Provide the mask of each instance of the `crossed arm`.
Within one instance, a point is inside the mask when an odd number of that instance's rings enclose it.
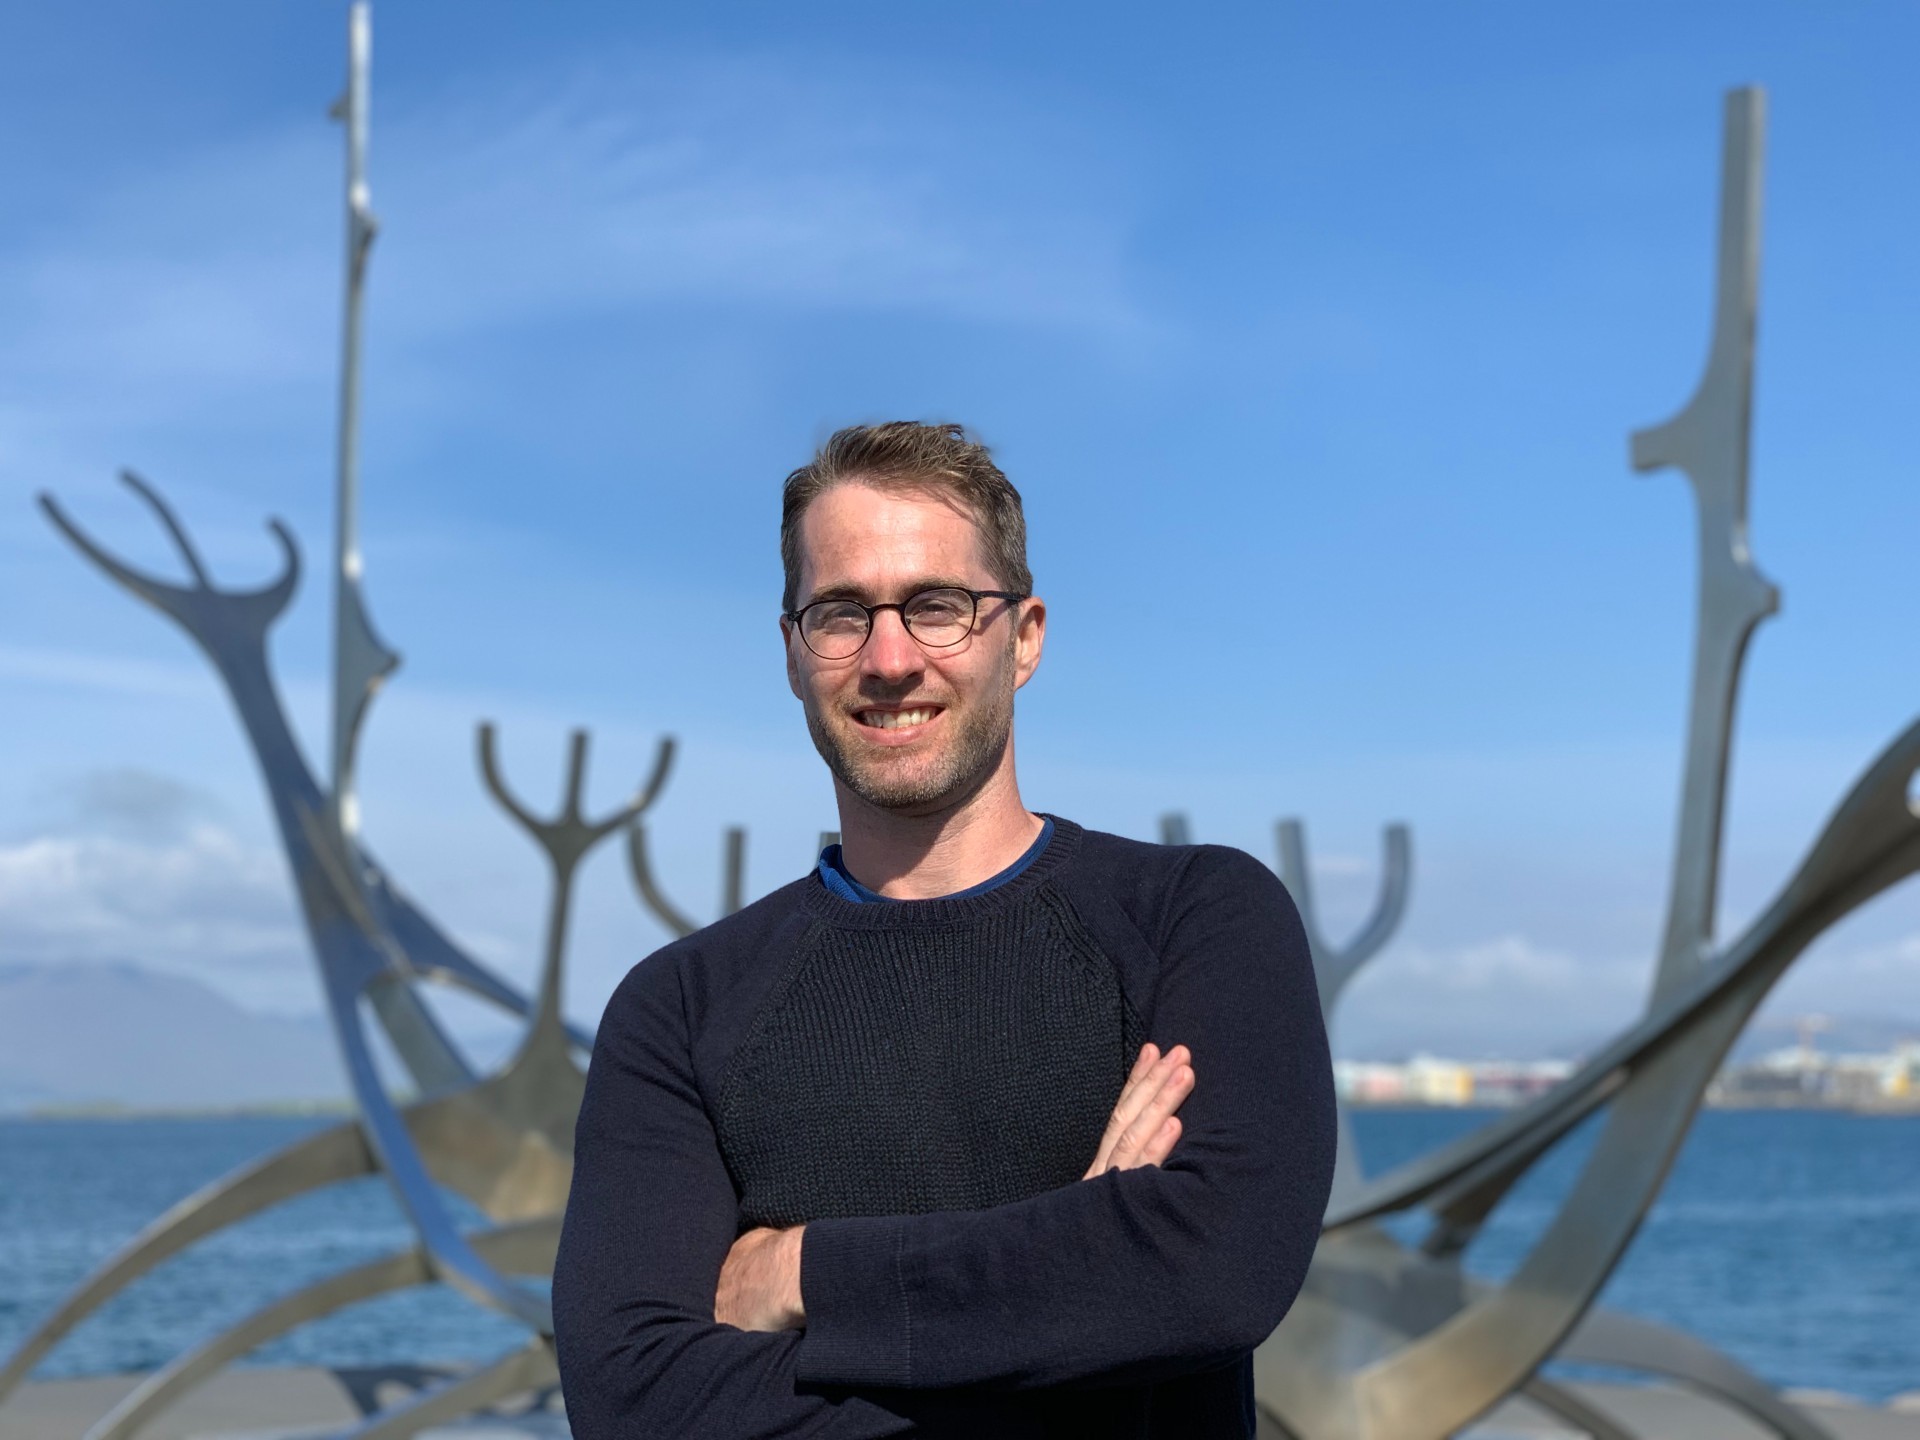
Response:
[[[1175,1044],[1164,1055],[1150,1042],[1143,1046],[1106,1126],[1096,1154],[1082,1180],[1091,1180],[1107,1172],[1159,1165],[1170,1156],[1182,1126],[1175,1112],[1196,1084],[1188,1047]],[[801,1259],[805,1225],[782,1229],[763,1227],[749,1230],[733,1244],[721,1269],[714,1306],[715,1321],[747,1331],[773,1332],[804,1327],[806,1318],[801,1283]]]
[[[1283,1316],[1310,1262],[1331,1178],[1334,1142],[1331,1076],[1312,973],[1297,917],[1279,882],[1250,856],[1218,851],[1154,939],[1161,966],[1150,999],[1149,1033],[1184,1040],[1208,1068],[1208,1084],[1194,1087],[1189,1064],[1161,1054],[1129,1088],[1135,1110],[1081,1181],[990,1210],[819,1220],[736,1254],[738,1201],[694,1076],[679,958],[665,955],[636,967],[607,1010],[579,1119],[574,1183],[554,1279],[556,1334],[571,1426],[579,1440],[611,1440],[636,1434],[875,1437],[905,1434],[913,1423],[881,1402],[888,1390],[1144,1383],[1212,1368],[1256,1346]]]

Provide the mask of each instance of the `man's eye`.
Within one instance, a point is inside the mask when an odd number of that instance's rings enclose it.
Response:
[[[812,628],[835,630],[865,627],[865,614],[859,608],[847,605],[817,607],[810,618]]]
[[[917,601],[910,606],[910,614],[914,620],[936,623],[949,622],[963,616],[964,608],[948,596],[933,599]]]

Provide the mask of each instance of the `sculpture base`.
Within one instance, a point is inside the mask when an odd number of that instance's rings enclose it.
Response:
[[[189,1396],[143,1431],[139,1440],[300,1440],[332,1434],[361,1422],[369,1407],[389,1405],[455,1372],[416,1366],[336,1371],[316,1368],[232,1369]],[[1576,1383],[1569,1386],[1644,1440],[1772,1440],[1768,1433],[1739,1414],[1690,1392],[1663,1385]],[[0,1406],[0,1440],[75,1440],[140,1382],[137,1375],[29,1383]],[[1792,1396],[1839,1440],[1920,1440],[1920,1390],[1880,1408],[1856,1404],[1834,1395]],[[422,1431],[423,1440],[569,1440],[557,1396],[523,1396],[502,1410]],[[1465,1434],[1467,1440],[1574,1440],[1578,1433],[1522,1401],[1507,1401]]]
[[[140,1431],[139,1440],[284,1440],[331,1435],[361,1423],[369,1411],[402,1402],[421,1389],[458,1373],[455,1367],[398,1366],[366,1369],[268,1368],[227,1370],[187,1396]],[[0,1440],[76,1440],[140,1383],[142,1376],[133,1374],[28,1383],[0,1404]],[[420,1432],[424,1440],[570,1440],[556,1392],[518,1397],[499,1409]]]

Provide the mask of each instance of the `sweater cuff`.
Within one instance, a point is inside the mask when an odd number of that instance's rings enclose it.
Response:
[[[801,1295],[806,1317],[803,1338],[795,1354],[795,1378],[804,1383],[824,1385],[906,1387],[912,1384],[911,1319],[907,1287],[901,1270],[905,1231],[900,1216],[809,1221],[801,1238]]]

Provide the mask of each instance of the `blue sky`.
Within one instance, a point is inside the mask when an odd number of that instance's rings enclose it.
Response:
[[[406,661],[373,713],[362,760],[367,835],[410,890],[493,964],[530,978],[544,900],[539,860],[480,791],[472,726],[497,719],[510,776],[536,802],[556,792],[567,729],[594,730],[592,793],[611,806],[670,731],[683,759],[656,821],[664,874],[686,908],[711,913],[723,826],[748,824],[754,894],[797,874],[832,805],[775,651],[777,482],[835,425],[896,416],[961,419],[987,438],[1026,497],[1052,645],[1021,706],[1022,773],[1030,804],[1145,838],[1165,810],[1188,811],[1196,834],[1269,856],[1275,818],[1307,819],[1330,929],[1358,921],[1370,898],[1381,824],[1415,827],[1415,900],[1400,938],[1352,992],[1339,1039],[1352,1054],[1573,1047],[1622,1023],[1643,995],[1664,898],[1691,634],[1694,526],[1684,480],[1629,472],[1625,436],[1683,403],[1705,353],[1722,92],[1751,81],[1771,94],[1752,509],[1755,555],[1786,601],[1752,647],[1737,736],[1725,898],[1729,927],[1763,905],[1849,780],[1917,708],[1920,355],[1920,119],[1906,98],[1920,17],[1911,7],[946,5],[541,6],[382,0],[375,8],[373,198],[383,222],[369,293],[363,527],[372,614]],[[123,959],[195,975],[260,1009],[311,1011],[318,998],[254,776],[222,698],[187,643],[76,560],[30,504],[48,488],[109,543],[157,568],[171,557],[112,474],[130,463],[163,487],[230,583],[269,573],[268,513],[290,521],[316,568],[275,643],[290,703],[311,745],[322,743],[340,254],[339,133],[323,116],[340,85],[343,3],[44,6],[13,18],[0,173],[13,197],[0,262],[0,959]],[[1836,932],[1795,973],[1778,1008],[1920,1017],[1920,899],[1898,895]],[[625,968],[660,942],[609,848],[585,875],[570,1004],[591,1017]]]

